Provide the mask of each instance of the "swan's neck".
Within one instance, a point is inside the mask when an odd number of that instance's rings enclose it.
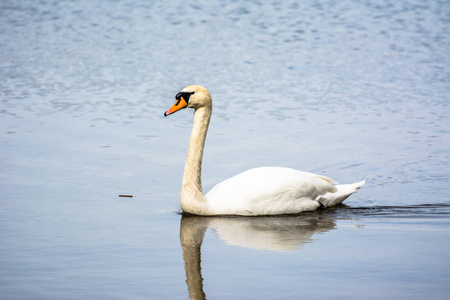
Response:
[[[194,117],[194,121],[189,146],[182,184],[181,195],[181,207],[185,213],[186,212],[196,214],[203,214],[207,213],[207,207],[206,198],[203,192],[201,177],[201,173],[203,153],[206,137],[212,111],[212,107],[208,106],[204,106],[195,110]]]

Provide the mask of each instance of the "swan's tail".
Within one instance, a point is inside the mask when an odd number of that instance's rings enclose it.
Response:
[[[356,183],[350,184],[337,185],[335,186],[337,190],[336,192],[332,193],[328,193],[322,196],[319,201],[326,207],[328,207],[336,205],[341,203],[352,194],[356,192],[359,189],[365,184],[365,180]]]

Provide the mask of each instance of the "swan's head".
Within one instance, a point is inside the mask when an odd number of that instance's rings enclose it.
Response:
[[[190,85],[181,90],[176,96],[176,101],[174,105],[168,110],[164,114],[165,117],[179,110],[187,107],[190,108],[197,109],[201,107],[212,107],[212,99],[210,94],[208,90],[202,86],[196,85]]]

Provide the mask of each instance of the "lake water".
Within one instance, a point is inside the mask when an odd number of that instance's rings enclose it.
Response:
[[[28,1],[0,0],[0,299],[221,299],[450,299],[450,177],[449,166],[450,132],[450,1],[177,1]],[[173,103],[176,93],[189,84],[202,84],[212,92],[214,108],[203,161],[203,183],[206,191],[217,183],[246,169],[267,165],[284,166],[325,175],[345,184],[366,178],[366,186],[346,201],[344,206],[293,216],[257,218],[205,218],[180,215],[179,194],[193,114],[186,109],[164,119],[163,114]]]

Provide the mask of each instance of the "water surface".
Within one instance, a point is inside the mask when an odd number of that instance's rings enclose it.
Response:
[[[4,1],[0,1],[0,158],[0,295],[6,299],[181,299],[190,297],[264,299],[362,299],[447,299],[450,295],[449,141],[450,49],[450,4],[446,1],[170,1]],[[290,167],[328,176],[343,184],[366,179],[366,186],[346,201],[346,206],[295,216],[260,218],[198,218],[178,215],[180,186],[192,119],[188,109],[164,119],[163,112],[173,104],[175,94],[187,84],[204,84],[213,94],[214,108],[204,156],[203,183],[206,191],[222,180],[250,168],[269,165]]]

